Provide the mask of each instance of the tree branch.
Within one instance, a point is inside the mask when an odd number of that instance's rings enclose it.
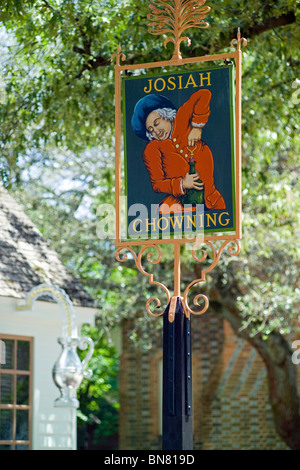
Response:
[[[53,6],[49,4],[47,0],[42,0],[43,3],[45,7],[50,8],[48,9],[52,9],[50,10],[54,12],[56,11],[54,7]]]
[[[252,26],[248,28],[244,28],[243,33],[246,34],[250,38],[254,37],[272,29],[292,24],[296,22],[296,16],[294,10],[278,17],[274,17],[268,18],[266,20],[263,24],[259,24]]]
[[[246,26],[242,27],[243,35],[249,38],[253,38],[269,30],[292,24],[296,22],[296,16],[294,11],[291,11],[278,17],[266,18],[263,23],[248,27]],[[76,79],[80,79],[85,70],[93,70],[99,67],[110,65],[110,60],[105,58],[100,53],[99,55],[91,59],[86,63],[74,78]],[[236,33],[236,28],[228,32],[216,46],[216,50],[220,50],[229,45],[231,40],[235,37]],[[74,45],[73,50],[82,55],[86,55],[88,51]],[[139,56],[134,56],[126,62],[129,64],[138,63]],[[187,56],[191,57],[195,56],[195,48],[187,49]],[[210,48],[202,46],[204,55],[210,53]]]
[[[270,334],[265,341],[259,333],[253,336],[249,335],[248,329],[241,329],[242,323],[240,313],[235,303],[233,292],[226,289],[214,289],[211,294],[214,298],[210,303],[212,308],[214,308],[223,318],[227,320],[236,334],[250,343],[256,350],[261,357],[265,364],[268,378],[269,396],[273,412],[275,426],[278,434],[292,450],[300,450],[300,428],[299,399],[297,385],[297,372],[295,364],[293,364],[291,356],[292,351],[288,340],[281,334],[275,331]]]

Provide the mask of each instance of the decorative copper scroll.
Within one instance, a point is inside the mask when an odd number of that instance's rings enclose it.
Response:
[[[142,247],[137,255],[134,250],[130,247],[121,247],[117,249],[116,254],[116,259],[120,262],[125,262],[128,258],[126,253],[122,253],[123,250],[127,249],[131,254],[139,271],[143,274],[149,277],[149,281],[150,285],[156,285],[160,287],[165,291],[167,298],[167,302],[171,301],[170,300],[170,293],[166,286],[163,284],[154,280],[153,274],[146,271],[142,264],[142,257],[147,249],[155,249],[157,256],[156,260],[152,258],[153,252],[148,253],[146,257],[147,261],[152,264],[158,264],[161,260],[162,254],[161,249],[158,245],[146,246]],[[154,300],[156,303],[156,308],[161,308],[161,301],[156,297],[152,297],[146,301],[146,307],[147,313],[153,316],[159,316],[163,314],[163,311],[157,314],[153,313],[150,309],[150,305]]]
[[[216,247],[211,242],[207,241],[206,243],[211,249],[213,256],[211,264],[204,269],[201,270],[201,277],[191,282],[185,289],[183,296],[181,298],[187,317],[190,313],[198,315],[205,313],[207,311],[209,304],[208,298],[203,294],[199,294],[195,296],[193,304],[200,307],[198,300],[201,298],[204,302],[204,306],[201,311],[195,312],[189,307],[188,300],[188,296],[192,287],[199,283],[204,282],[206,274],[210,272],[217,264],[224,249],[228,246],[228,251],[228,255],[237,256],[240,252],[240,245],[238,240],[225,240],[217,251]],[[146,256],[147,261],[152,264],[157,264],[161,261],[162,255],[161,248],[156,244],[149,246],[143,246],[137,254],[131,247],[119,247],[116,252],[116,259],[120,262],[124,262],[128,260],[128,255],[122,251],[128,250],[131,254],[139,271],[143,274],[149,277],[149,281],[150,285],[155,285],[163,289],[167,298],[167,304],[171,299],[170,290],[163,284],[154,280],[153,274],[146,271],[142,264],[142,258],[147,249],[152,249]],[[193,246],[192,253],[193,258],[196,262],[203,263],[206,259],[208,255],[207,251],[203,248],[203,241],[197,243]],[[154,301],[156,302],[156,308],[161,308],[161,301],[156,297],[152,297],[146,301],[146,312],[152,316],[159,316],[163,314],[163,311],[154,314],[149,305]],[[200,258],[195,254],[199,247],[202,252],[202,257]],[[178,296],[180,297],[180,292],[174,293],[173,299]],[[175,268],[174,270],[174,281],[176,282]],[[157,257],[153,259],[154,252],[156,252]],[[230,243],[234,243],[236,246],[229,246]],[[170,315],[174,313],[170,307]],[[176,266],[176,257],[174,263]]]
[[[211,264],[206,268],[201,270],[201,277],[191,282],[186,288],[183,295],[183,299],[186,310],[189,313],[195,314],[199,315],[205,313],[208,308],[209,304],[207,297],[203,294],[199,294],[195,297],[193,302],[195,306],[200,306],[198,301],[201,297],[204,302],[204,306],[201,311],[195,312],[189,307],[187,298],[190,290],[192,287],[201,282],[204,282],[206,274],[210,272],[217,264],[220,258],[222,253],[227,246],[228,245],[233,242],[237,246],[228,246],[228,254],[234,256],[239,255],[240,251],[240,245],[238,240],[225,240],[220,247],[219,250],[209,241],[206,242],[211,249],[213,254],[213,258]],[[192,250],[192,255],[195,261],[202,263],[204,262],[208,255],[207,251],[202,248],[203,243],[200,242],[195,244]],[[196,251],[200,245],[203,254],[201,258],[196,255]]]
[[[121,60],[124,61],[126,60],[126,58],[125,54],[121,52],[121,45],[119,44],[117,48],[117,53],[113,54],[111,54],[111,61],[113,61],[114,56],[116,59],[116,65],[120,65],[120,62]]]
[[[128,258],[126,251],[130,253],[139,271],[149,277],[150,285],[155,285],[163,289],[170,304],[169,313],[169,321],[173,321],[176,303],[176,299],[180,296],[187,318],[192,314],[201,315],[207,311],[209,304],[208,298],[203,294],[196,295],[193,300],[194,305],[198,306],[201,310],[196,312],[191,309],[188,303],[188,297],[192,288],[196,285],[205,281],[205,277],[217,264],[226,247],[229,255],[236,256],[240,253],[240,247],[238,239],[242,239],[241,224],[241,68],[242,64],[241,53],[241,47],[246,46],[247,42],[241,35],[240,29],[238,29],[237,38],[231,41],[231,48],[236,44],[236,51],[200,57],[182,58],[179,45],[185,40],[190,44],[190,39],[182,34],[189,28],[194,27],[203,29],[209,27],[208,23],[203,21],[210,9],[208,6],[204,6],[206,0],[150,0],[149,32],[154,35],[162,35],[167,36],[164,40],[164,47],[171,41],[174,45],[174,54],[170,60],[143,64],[136,64],[120,65],[120,61],[125,61],[126,57],[121,51],[121,47],[119,44],[116,54],[112,54],[111,58],[116,57],[115,72],[115,125],[116,129],[115,138],[115,183],[116,229],[115,244],[117,248],[116,259],[120,262],[125,262]],[[234,234],[206,235],[200,241],[196,239],[146,240],[121,241],[120,218],[121,172],[121,73],[127,70],[144,69],[222,60],[222,61],[234,59],[236,64],[236,88],[235,107],[236,125],[235,132],[236,164],[235,184],[236,190],[236,229]],[[146,271],[142,263],[142,258],[146,253],[146,259],[150,264],[155,265],[161,261],[162,253],[159,244],[170,243],[174,245],[174,293],[172,297],[169,290],[164,284],[154,280],[153,274]],[[203,245],[207,244],[212,253],[212,262],[201,270],[201,277],[191,282],[185,289],[182,298],[180,291],[181,284],[180,275],[180,248],[182,243],[194,243],[192,250],[193,259],[197,262],[203,263],[209,255]],[[154,301],[158,310],[163,305],[157,297],[151,297],[146,304],[146,311],[153,316],[161,316],[165,310],[155,313],[149,307]],[[222,241],[218,250],[211,241]],[[199,249],[203,253],[200,258],[196,253]],[[139,248],[139,253],[134,252],[133,247]],[[200,298],[204,304],[202,308],[199,304]]]

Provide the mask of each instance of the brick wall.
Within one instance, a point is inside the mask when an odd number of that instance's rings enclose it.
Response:
[[[159,380],[158,367],[159,362],[162,358],[162,351],[159,345],[159,337],[154,343],[152,348],[143,350],[135,346],[130,338],[130,333],[134,327],[131,320],[123,322],[122,339],[122,354],[120,360],[120,376],[119,383],[121,411],[120,409],[119,442],[119,447],[121,450],[130,449],[151,449],[153,444],[156,446],[152,448],[159,448],[160,444],[160,440],[158,436],[159,428],[159,401],[158,384]]]
[[[210,313],[192,319],[193,363],[193,402],[194,424],[194,449],[212,450],[216,449],[225,450],[286,449],[285,445],[277,435],[274,427],[271,407],[268,401],[268,391],[264,364],[254,349],[246,342],[235,335],[228,323],[215,315]],[[162,332],[155,338],[151,349],[142,351],[133,345],[129,337],[132,326],[131,321],[125,321],[123,329],[123,351],[120,363],[120,399],[121,403],[120,420],[120,449],[148,449],[153,450],[161,448],[161,414],[159,410],[161,387],[160,366],[162,359]]]

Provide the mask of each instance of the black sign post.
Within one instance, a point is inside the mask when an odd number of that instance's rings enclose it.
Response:
[[[177,297],[174,319],[171,323],[169,320],[169,314],[170,302],[164,312],[163,327],[163,439],[162,446],[163,450],[193,450],[193,424],[192,401],[192,364],[191,341],[191,320],[186,315],[180,297]]]

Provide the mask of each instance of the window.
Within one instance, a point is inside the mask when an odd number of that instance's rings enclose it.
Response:
[[[32,405],[31,398],[32,376],[32,338],[19,336],[0,335],[0,450],[27,450],[31,449],[31,413]]]

